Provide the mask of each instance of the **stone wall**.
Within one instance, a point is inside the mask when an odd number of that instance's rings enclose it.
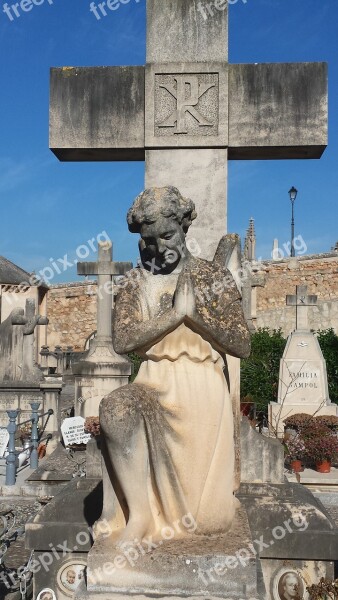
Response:
[[[265,286],[256,288],[257,306],[256,310],[257,318],[255,325],[259,327],[281,328],[287,336],[295,327],[296,318],[295,307],[286,307],[286,294],[296,294],[296,285],[308,285],[308,294],[314,294],[318,296],[318,306],[309,307],[309,327],[314,330],[332,328],[338,333],[338,253],[331,253],[318,255],[290,258],[278,261],[266,261],[262,263],[262,269],[265,273]]]
[[[318,298],[318,306],[309,308],[309,323],[311,328],[317,330],[332,327],[338,334],[338,252],[327,254],[298,257],[294,259],[289,258],[278,261],[263,261],[260,266],[265,276],[265,286],[254,288],[257,299],[256,312],[257,318],[253,320],[256,327],[281,328],[286,336],[295,328],[295,308],[286,306],[286,294],[295,294],[297,285],[308,285],[308,294],[316,294]],[[48,328],[48,337],[47,342],[52,350],[57,345],[64,347],[73,346],[75,351],[83,351],[87,339],[96,329],[96,281],[52,285],[47,295],[47,311],[50,322]]]
[[[48,345],[52,351],[56,345],[60,345],[64,349],[68,346],[72,346],[75,351],[83,351],[87,339],[96,329],[96,293],[97,285],[95,281],[87,281],[89,282],[71,283],[67,283],[51,286],[48,293],[47,304],[47,312],[49,320],[47,340]]]

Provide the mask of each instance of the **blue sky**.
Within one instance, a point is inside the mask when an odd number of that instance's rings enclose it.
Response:
[[[145,64],[145,0],[133,0],[98,21],[89,10],[89,0],[42,0],[41,5],[10,20],[3,11],[3,0],[0,0],[0,76],[2,85],[0,99],[0,253],[29,271],[38,271],[50,265],[50,259],[63,258],[65,254],[73,261],[76,248],[106,230],[114,242],[114,259],[135,261],[137,254],[137,239],[126,231],[125,214],[133,199],[143,187],[144,163],[60,163],[48,148],[49,66],[93,66]],[[338,94],[338,69],[337,50],[338,28],[338,3],[334,0],[240,0],[230,8],[230,62],[274,62],[327,61],[329,65],[329,98],[330,104],[329,145],[321,160],[307,161],[247,161],[231,162],[229,166],[228,230],[244,235],[250,216],[254,217],[258,239],[257,256],[269,257],[273,238],[278,238],[281,245],[290,238],[290,203],[287,192],[293,184],[299,191],[296,206],[296,235],[302,235],[310,253],[329,251],[338,239],[336,198],[338,186],[337,158],[338,154],[338,110],[335,105]],[[77,279],[75,269],[56,275],[51,282]]]

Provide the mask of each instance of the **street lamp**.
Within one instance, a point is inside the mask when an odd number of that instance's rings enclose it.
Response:
[[[289,191],[290,200],[291,200],[292,209],[291,230],[291,257],[295,257],[294,236],[295,223],[294,216],[294,204],[297,197],[298,192],[296,188],[292,187]]]

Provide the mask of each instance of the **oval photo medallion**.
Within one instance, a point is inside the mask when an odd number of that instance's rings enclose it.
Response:
[[[48,588],[44,588],[44,589],[40,591],[36,598],[36,600],[56,600],[56,596],[54,591],[52,589]]]
[[[85,561],[80,559],[76,561],[74,559],[62,565],[57,575],[57,582],[59,587],[64,594],[72,598],[76,589],[84,579],[85,575],[86,563]]]
[[[298,571],[296,570],[286,567],[279,570],[273,580],[273,600],[295,600],[299,597],[305,600],[307,596],[305,584],[303,579]]]

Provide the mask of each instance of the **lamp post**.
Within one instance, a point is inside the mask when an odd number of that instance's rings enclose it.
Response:
[[[292,208],[291,229],[291,257],[295,257],[294,236],[295,223],[294,216],[294,204],[297,197],[298,192],[296,188],[292,187],[289,191],[289,194],[291,202]]]

